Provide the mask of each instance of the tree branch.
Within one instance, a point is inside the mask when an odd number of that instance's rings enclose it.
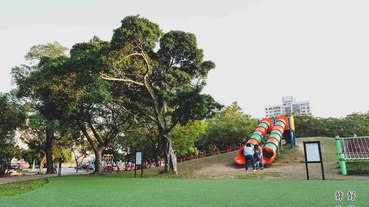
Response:
[[[95,137],[97,141],[100,145],[104,143],[103,142],[100,137],[99,135],[93,126],[90,120],[87,121],[87,122],[94,135],[94,137]]]
[[[137,81],[131,80],[133,79],[125,78],[116,78],[108,76],[105,74],[101,74],[101,76],[100,77],[105,80],[113,81],[117,81],[129,83],[132,83],[139,86],[144,86],[144,84]]]
[[[124,57],[115,64],[119,64],[126,59],[131,57],[134,56],[142,56],[142,54],[140,53],[134,53],[130,54]]]
[[[77,124],[80,129],[86,138],[89,143],[91,147],[92,148],[94,149],[95,148],[96,150],[97,146],[96,147],[92,139],[88,133],[86,128],[83,123],[78,122]]]
[[[179,122],[182,118],[183,116],[183,114],[181,114],[176,120],[172,122],[171,126],[167,129],[166,128],[166,133],[169,133]]]

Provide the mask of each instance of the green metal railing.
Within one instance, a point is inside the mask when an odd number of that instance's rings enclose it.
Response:
[[[336,151],[338,158],[339,165],[341,169],[343,175],[347,175],[346,161],[360,161],[369,160],[369,144],[368,146],[369,141],[369,136],[353,137],[347,137],[341,138],[338,136],[335,137],[336,143]],[[351,147],[356,146],[355,149],[359,149],[359,151],[357,151],[353,152],[348,149],[349,144]],[[368,139],[368,141],[365,142],[360,139]],[[348,143],[348,139],[349,140],[353,141],[353,143]],[[362,147],[367,150],[362,150],[361,151]],[[356,157],[351,157],[351,156],[355,156]]]

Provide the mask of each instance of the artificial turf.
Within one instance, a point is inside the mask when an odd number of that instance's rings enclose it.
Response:
[[[238,179],[226,180],[197,180],[177,179],[129,178],[86,176],[79,176],[77,177],[67,177],[49,178],[49,183],[38,189],[24,194],[0,200],[0,206],[25,206],[29,207],[56,206],[131,206],[208,206],[281,206],[285,207],[292,206],[306,207],[317,206],[347,206],[351,205],[356,206],[367,206],[369,199],[369,181],[352,181],[292,180],[288,181],[278,180],[242,180]],[[349,191],[357,193],[352,201],[347,199],[347,194]],[[342,201],[336,200],[336,192],[342,192],[344,197]]]

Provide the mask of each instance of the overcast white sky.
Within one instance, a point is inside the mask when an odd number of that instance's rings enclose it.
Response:
[[[203,1],[195,0],[178,1],[170,0],[149,0],[133,1],[111,0],[34,0],[0,1],[0,92],[8,92],[11,88],[10,70],[14,66],[25,63],[24,56],[33,45],[56,41],[69,48],[75,43],[89,41],[94,35],[106,40],[111,40],[112,30],[120,26],[120,22],[125,16],[138,14],[160,25],[164,32],[172,30],[181,30],[193,33],[197,36],[199,47],[204,48],[205,58],[216,62],[216,69],[210,72],[205,92],[210,94],[220,103],[228,105],[237,100],[245,113],[258,117],[264,116],[264,106],[281,103],[282,96],[294,96],[297,101],[309,100],[313,108],[313,115],[321,117],[340,117],[355,112],[367,112],[369,108],[368,78],[369,58],[369,1],[320,0],[299,1],[295,0],[262,0]]]

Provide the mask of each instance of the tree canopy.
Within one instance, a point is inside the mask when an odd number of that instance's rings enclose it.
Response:
[[[250,136],[257,126],[257,119],[251,118],[250,116],[243,113],[237,103],[235,101],[232,105],[228,106],[221,111],[216,113],[213,117],[207,120],[207,127],[204,134],[201,137],[196,144],[200,150],[212,150],[215,148],[224,149],[228,146],[237,146],[245,140],[249,136]]]
[[[347,117],[335,118],[330,117],[328,118],[323,118],[311,116],[294,116],[295,123],[296,129],[296,134],[298,137],[321,136],[335,137],[337,135],[344,137],[349,137],[355,134],[362,136],[367,136],[369,133],[369,112],[367,113],[355,113],[345,116]]]
[[[178,123],[185,124],[191,120],[197,120],[205,118],[215,109],[221,107],[210,95],[202,94],[201,92],[205,84],[206,77],[209,71],[216,66],[213,62],[203,60],[203,50],[198,48],[196,38],[194,34],[181,31],[171,31],[164,34],[157,24],[153,23],[146,19],[138,16],[128,16],[122,20],[121,27],[114,30],[114,34],[111,41],[112,71],[102,74],[103,79],[113,81],[118,81],[126,86],[130,100],[134,100],[133,108],[139,113],[152,121],[156,126],[165,154],[166,170],[177,172],[177,159],[170,134],[173,129]],[[155,51],[157,43],[159,43],[157,51]]]
[[[9,94],[4,94],[0,93],[0,177],[4,176],[6,170],[8,166],[13,158],[20,154],[19,149],[15,142],[15,132],[18,127],[21,127],[25,120],[25,110],[23,106],[17,102],[15,98]]]

